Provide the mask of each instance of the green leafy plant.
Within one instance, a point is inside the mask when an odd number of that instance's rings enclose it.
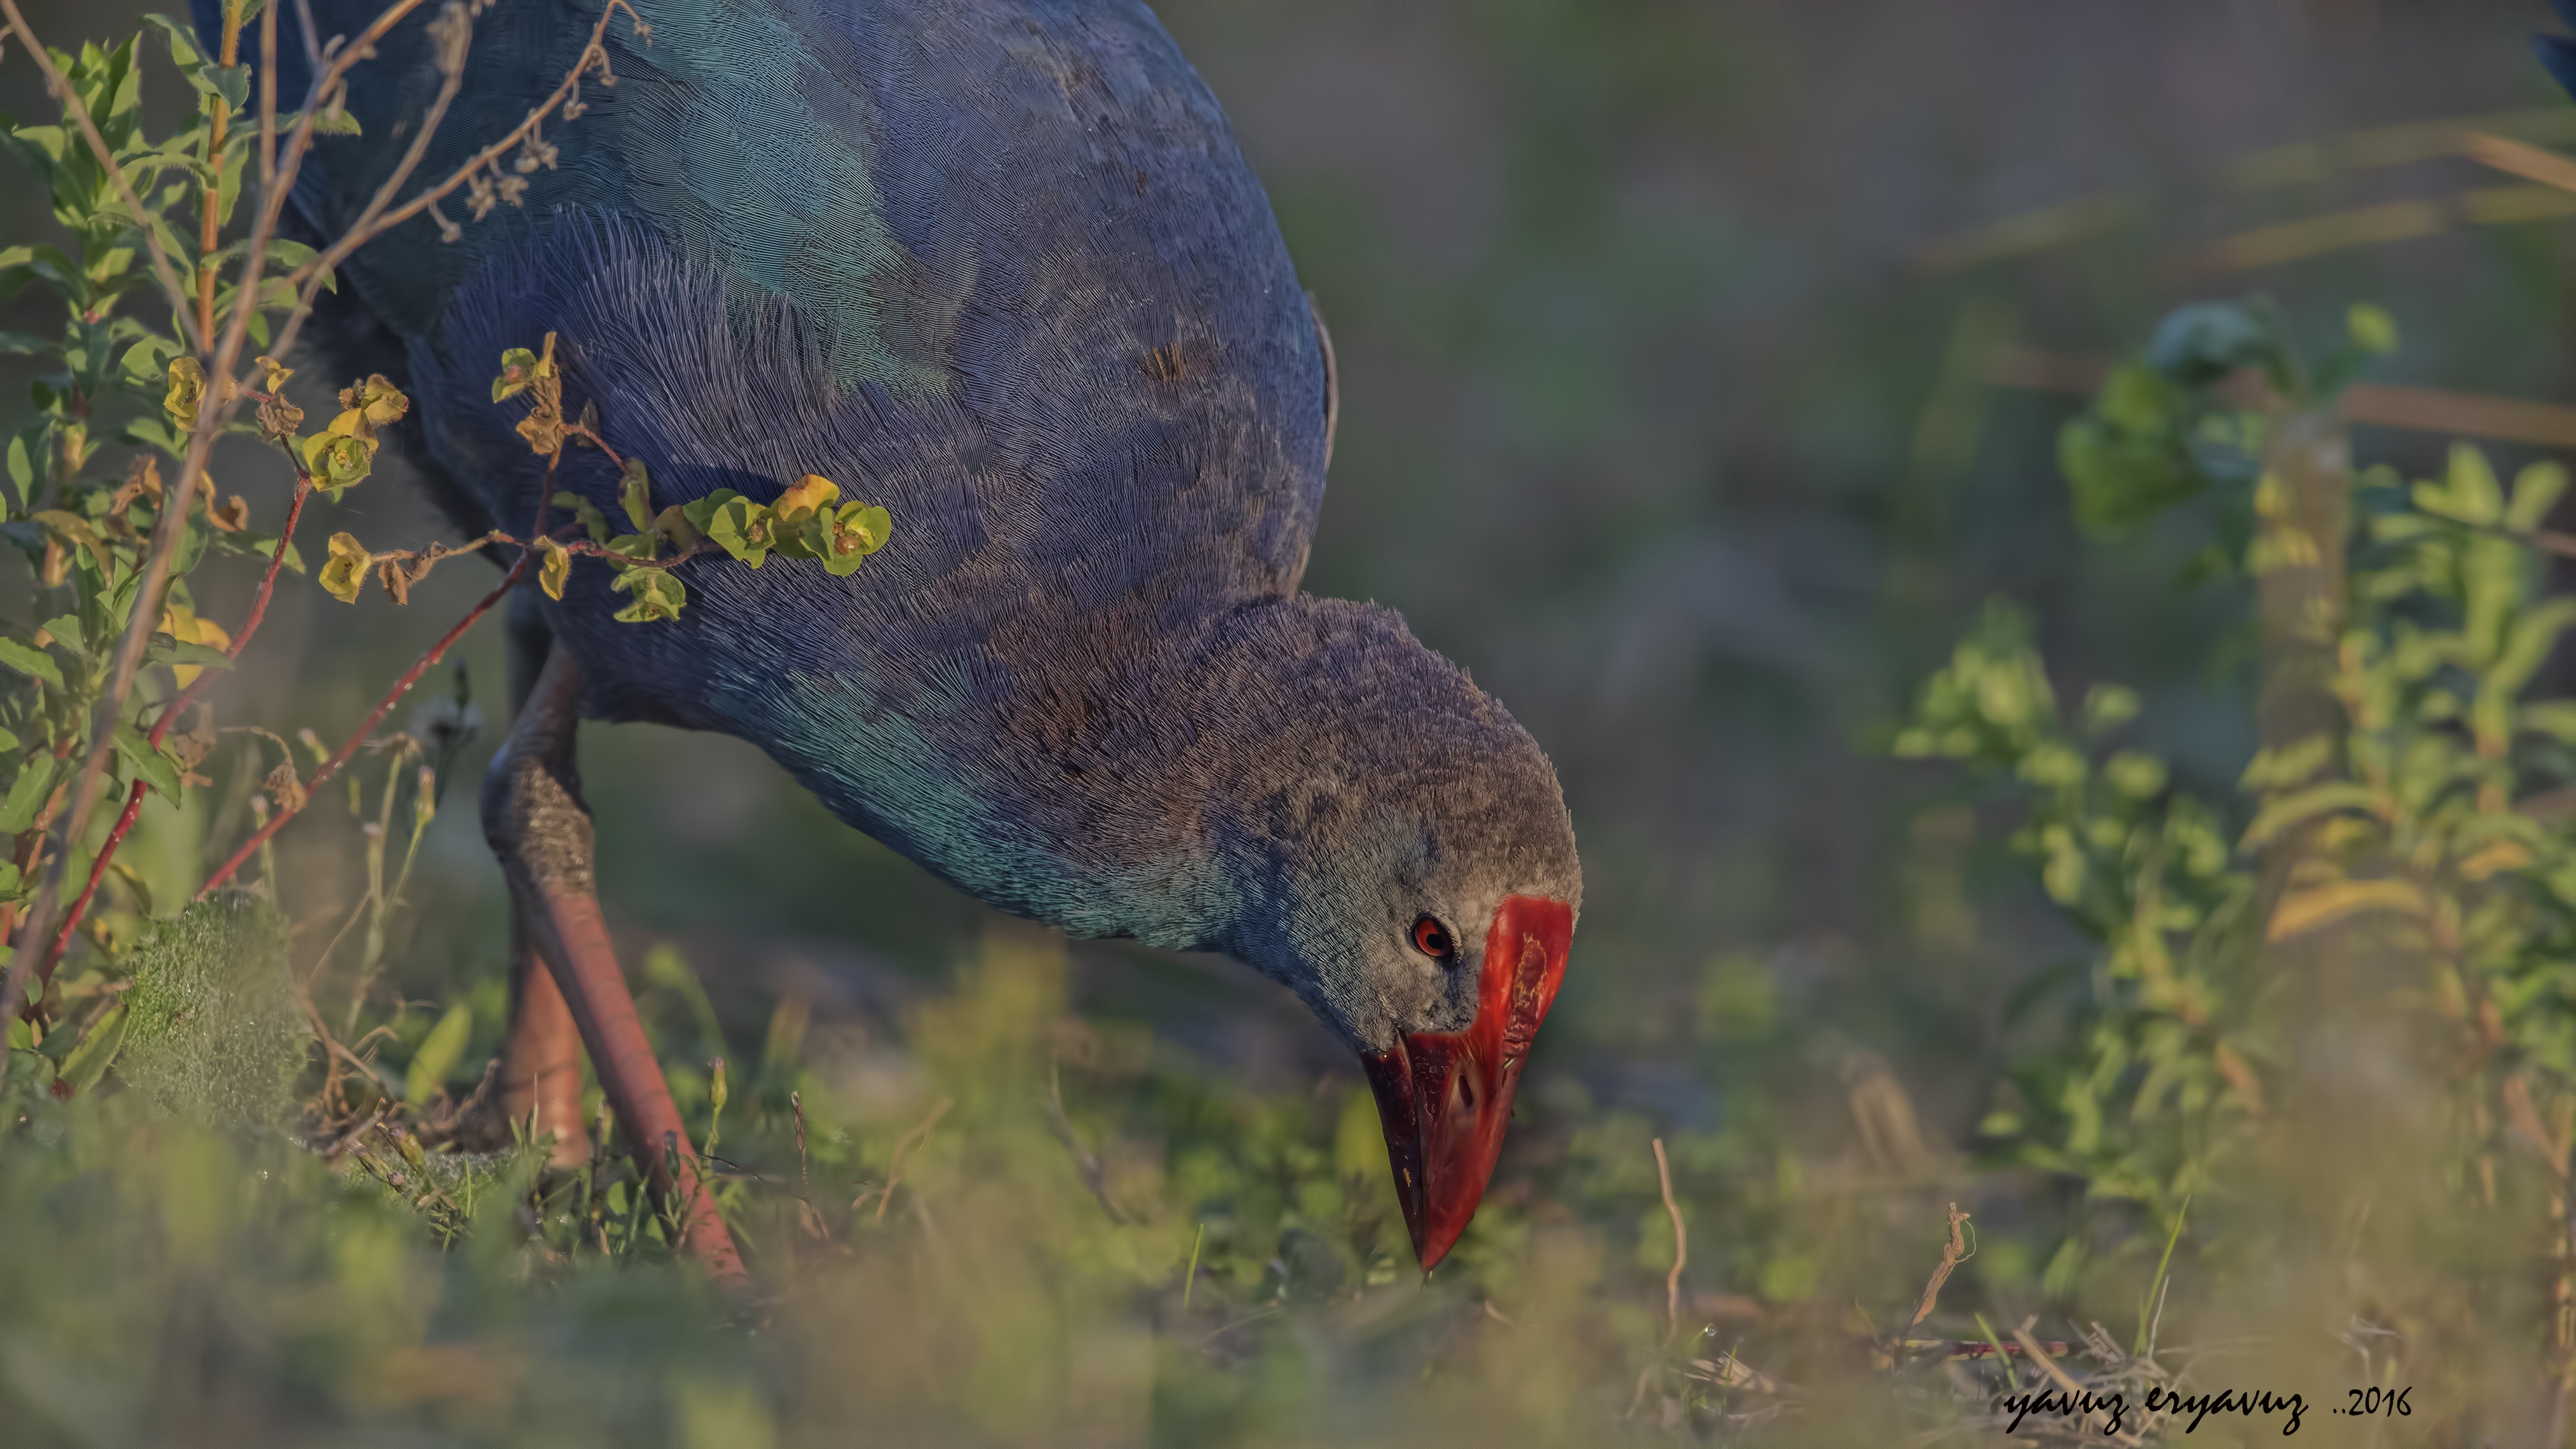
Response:
[[[2144,357],[2117,367],[2089,411],[2066,427],[2059,452],[2082,520],[2123,531],[2189,501],[2219,533],[2217,573],[2240,573],[2260,643],[2254,749],[2232,798],[2202,800],[2176,788],[2165,760],[2109,742],[2140,710],[2135,693],[2101,684],[2071,717],[2059,707],[2023,616],[2000,604],[1925,687],[1896,752],[1959,761],[2024,805],[2012,842],[2049,896],[2097,945],[2086,968],[2036,980],[2026,1003],[2071,986],[2072,1032],[2061,1047],[2027,1057],[1984,1129],[1999,1155],[2078,1184],[2090,1200],[2131,1200],[2147,1210],[2127,1246],[2147,1252],[2180,1228],[2185,1202],[2238,1199],[2250,1191],[2267,1120],[2289,1110],[2314,1120],[2319,1040],[2384,1029],[2444,1097],[2443,1173],[2479,1212],[2498,1203],[2498,1175],[2537,1166],[2542,1187],[2562,1195],[2576,1110],[2576,857],[2565,800],[2576,783],[2576,706],[2533,693],[2540,669],[2576,618],[2576,601],[2546,593],[2542,558],[2567,546],[2541,526],[2567,484],[2556,465],[2532,465],[2506,487],[2475,448],[2455,446],[2442,476],[2408,485],[2386,468],[2352,473],[2335,390],[2396,339],[2382,312],[2353,308],[2345,346],[2304,367],[2268,308],[2199,304],[2169,318]],[[2071,1293],[2095,1234],[2079,1222],[2052,1265],[2051,1287]],[[2562,1324],[2546,1331],[2562,1354],[2571,1346]]]

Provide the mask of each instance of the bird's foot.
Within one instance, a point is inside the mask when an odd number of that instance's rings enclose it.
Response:
[[[721,1283],[739,1284],[745,1276],[739,1255],[715,1205],[713,1169],[695,1153],[622,975],[594,893],[594,834],[587,808],[580,799],[573,747],[578,721],[579,671],[568,651],[555,649],[542,668],[484,782],[481,805],[485,832],[511,887],[514,916],[556,989],[554,995],[587,1050],[618,1124],[665,1215],[677,1226],[678,1245]],[[562,1037],[543,1020],[545,994],[530,983],[515,999],[511,1041],[527,1041],[531,1065],[549,1058],[539,1048]],[[549,1074],[540,1069],[528,1072],[530,1109],[543,1113]],[[518,1067],[507,1067],[500,1100],[508,1102]],[[568,1120],[579,1124],[577,1096]],[[569,1090],[578,1092],[576,1066]]]
[[[493,1059],[482,1083],[458,1115],[452,1138],[469,1151],[503,1151],[522,1141],[551,1140],[549,1164],[562,1169],[586,1164],[591,1150],[582,1107],[582,1047],[579,1032],[560,991],[531,940],[519,906],[513,900],[508,1028],[500,1055]]]

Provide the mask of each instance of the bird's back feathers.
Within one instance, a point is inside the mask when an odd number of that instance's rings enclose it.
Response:
[[[615,624],[606,569],[581,565],[547,623],[584,666],[592,713],[726,731],[759,743],[847,819],[988,902],[1084,933],[1220,946],[1250,918],[1281,918],[1281,871],[1313,877],[1348,834],[1388,828],[1372,801],[1399,781],[1401,816],[1473,821],[1478,847],[1528,864],[1568,901],[1580,887],[1556,781],[1526,733],[1387,611],[1295,595],[1323,488],[1331,382],[1317,327],[1264,196],[1211,96],[1148,12],[1129,0],[639,0],[650,47],[613,19],[604,39],[617,84],[583,83],[584,114],[549,125],[521,206],[498,205],[450,243],[425,216],[366,246],[343,270],[366,326],[398,344],[433,467],[451,480],[459,511],[522,529],[536,515],[543,470],[512,430],[525,404],[488,398],[501,351],[557,333],[569,404],[597,403],[608,440],[652,466],[656,508],[730,487],[761,501],[813,472],[892,512],[895,541],[848,579],[778,559],[756,571],[719,557],[682,566],[690,603],[676,624]],[[462,90],[421,174],[436,177],[502,136],[575,64],[601,0],[517,0],[483,16]],[[364,208],[439,83],[423,21],[391,34],[350,101],[366,137],[322,140],[296,201],[316,233],[334,235]],[[570,451],[556,480],[614,511],[614,472],[599,454]],[[323,32],[356,29],[375,0],[315,0]]]

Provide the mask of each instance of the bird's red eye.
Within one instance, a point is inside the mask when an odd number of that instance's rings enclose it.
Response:
[[[1446,960],[1452,952],[1452,941],[1449,933],[1440,921],[1430,915],[1417,919],[1412,928],[1411,939],[1416,949],[1429,957]]]

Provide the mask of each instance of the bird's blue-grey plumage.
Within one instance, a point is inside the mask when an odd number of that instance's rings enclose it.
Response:
[[[2533,37],[2536,53],[2552,77],[2566,90],[2576,94],[2576,39],[2557,35],[2541,34]],[[2576,28],[2576,0],[2553,0],[2553,6],[2562,21],[2572,28]]]
[[[591,713],[729,732],[761,745],[847,820],[992,904],[1082,933],[1231,951],[1291,984],[1355,1046],[1383,1048],[1396,1030],[1457,1029],[1473,1013],[1482,924],[1511,892],[1579,901],[1579,869],[1554,773],[1524,730],[1386,610],[1296,594],[1324,485],[1330,380],[1320,334],[1267,204],[1214,99],[1143,5],[1114,0],[638,0],[650,44],[613,18],[604,39],[617,83],[583,82],[578,117],[549,122],[523,197],[470,221],[463,192],[443,204],[459,239],[424,215],[365,247],[343,268],[338,363],[397,371],[412,389],[427,471],[461,522],[525,529],[536,515],[543,469],[512,429],[525,404],[488,399],[501,351],[557,334],[570,406],[596,403],[607,439],[651,465],[656,508],[730,487],[761,501],[810,472],[892,512],[894,541],[848,579],[778,558],[756,571],[718,555],[682,567],[690,601],[678,623],[615,624],[607,569],[581,562],[546,623],[582,664]],[[573,66],[601,10],[596,0],[509,0],[478,18],[464,86],[420,174],[435,178],[509,131]],[[336,236],[379,186],[439,85],[424,10],[385,41],[348,93],[363,138],[323,137],[294,197],[301,226]],[[1425,911],[1463,926],[1464,960],[1445,971],[1403,951],[1406,927]],[[557,480],[614,512],[614,473],[600,454],[571,450]],[[376,0],[315,0],[322,35],[358,30]],[[290,105],[308,78],[288,8],[280,90]]]

